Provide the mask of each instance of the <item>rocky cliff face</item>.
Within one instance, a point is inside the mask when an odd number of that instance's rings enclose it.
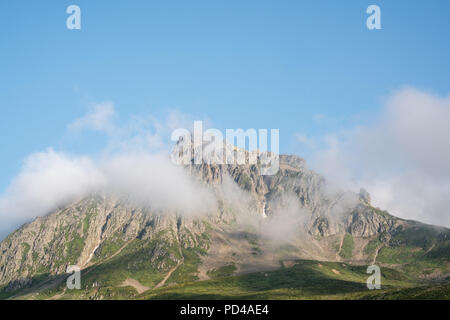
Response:
[[[283,259],[307,259],[341,261],[365,264],[379,260],[380,249],[387,254],[393,248],[405,247],[408,253],[419,248],[426,255],[447,255],[449,230],[429,227],[399,219],[371,206],[369,195],[363,190],[358,194],[331,188],[321,176],[307,168],[305,161],[299,157],[283,155],[279,157],[280,169],[276,175],[262,176],[259,164],[244,165],[194,164],[193,160],[184,167],[190,175],[213,190],[217,203],[217,209],[201,216],[188,216],[168,210],[155,211],[150,207],[138,206],[130,200],[110,195],[96,195],[73,202],[23,226],[0,243],[0,285],[5,293],[13,293],[20,289],[34,286],[64,274],[68,265],[77,265],[87,272],[84,278],[88,287],[93,289],[92,297],[101,298],[106,294],[101,288],[120,288],[123,282],[131,278],[149,288],[187,280],[207,279],[211,271],[233,264],[236,273],[275,267]],[[425,235],[411,242],[405,235],[412,228],[419,228]]]

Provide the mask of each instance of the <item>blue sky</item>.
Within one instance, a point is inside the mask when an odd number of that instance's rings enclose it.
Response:
[[[301,132],[313,137],[358,125],[359,115],[377,114],[386,96],[406,85],[444,96],[448,94],[450,86],[449,1],[177,1],[28,1],[16,0],[0,2],[0,143],[2,150],[0,161],[0,191],[4,190],[19,171],[23,160],[28,155],[51,146],[58,150],[74,153],[94,153],[105,140],[101,135],[85,136],[83,141],[69,141],[65,136],[69,123],[86,113],[90,104],[105,101],[113,101],[119,117],[126,119],[133,115],[164,115],[167,109],[172,108],[200,117],[208,116],[215,128],[279,128],[282,153],[302,153],[295,145],[295,133]],[[382,30],[369,31],[366,27],[366,7],[375,3],[381,7]],[[66,29],[66,8],[73,3],[79,5],[82,13],[82,30]],[[318,113],[325,116],[320,122],[312,120]]]

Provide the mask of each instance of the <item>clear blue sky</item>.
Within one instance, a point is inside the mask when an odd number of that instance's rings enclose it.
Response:
[[[299,131],[315,136],[329,131],[352,126],[354,114],[378,112],[383,97],[405,84],[446,96],[450,87],[450,1],[417,0],[409,1],[353,0],[331,1],[210,1],[126,1],[73,0],[44,1],[2,0],[0,8],[0,192],[19,171],[24,156],[51,146],[62,151],[92,153],[99,142],[93,139],[78,147],[68,147],[61,142],[68,123],[85,113],[89,103],[107,100],[113,101],[120,116],[126,118],[130,115],[161,114],[169,107],[191,114],[209,116],[216,128],[280,128],[281,152],[292,152],[293,135]],[[366,9],[372,3],[381,7],[382,30],[369,31],[366,27]],[[72,4],[80,5],[82,13],[82,30],[66,29],[66,8]],[[318,124],[311,119],[316,114],[324,114],[330,119]]]

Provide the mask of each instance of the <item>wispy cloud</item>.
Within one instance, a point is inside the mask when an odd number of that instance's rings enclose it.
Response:
[[[313,120],[316,122],[320,122],[324,119],[325,119],[326,116],[325,115],[320,113],[317,113],[313,115]]]
[[[296,133],[295,136],[296,142],[308,148],[316,148],[316,142],[314,138],[301,133]]]
[[[399,216],[436,224],[450,226],[450,173],[450,97],[441,97],[411,88],[404,88],[391,95],[386,101],[380,114],[375,119],[364,119],[368,125],[356,127],[350,130],[329,134],[322,139],[326,146],[325,148],[313,146],[316,151],[310,166],[346,188],[358,189],[363,186],[371,193],[374,204],[386,209]]]
[[[114,119],[116,116],[115,108],[112,102],[104,102],[97,104],[93,105],[92,110],[84,116],[76,119],[67,126],[70,131],[79,131],[85,129],[89,129],[108,133],[112,133],[115,129]]]

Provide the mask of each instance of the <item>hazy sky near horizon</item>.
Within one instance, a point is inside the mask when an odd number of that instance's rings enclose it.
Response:
[[[67,127],[101,104],[113,104],[113,116],[118,120],[151,116],[163,120],[171,109],[196,119],[208,119],[214,128],[280,128],[280,152],[296,153],[311,161],[317,159],[317,145],[327,144],[336,133],[351,131],[360,126],[373,126],[372,121],[383,114],[397,114],[382,111],[399,95],[409,102],[422,93],[429,95],[420,101],[437,112],[429,119],[430,123],[446,115],[450,90],[450,30],[450,1],[380,1],[252,1],[109,1],[91,0],[31,1],[16,0],[0,2],[0,143],[2,150],[0,161],[0,194],[4,193],[12,181],[20,172],[24,161],[29,155],[51,147],[57,151],[75,155],[95,155],[109,140],[106,130],[94,130],[75,135]],[[66,8],[73,3],[81,7],[81,30],[67,30],[66,25]],[[381,30],[368,30],[366,26],[366,7],[376,3],[381,9]],[[382,132],[383,122],[377,122],[375,132]],[[433,141],[433,125],[426,127]],[[410,168],[422,167],[423,162],[415,162]],[[443,175],[444,191],[450,183]],[[436,216],[428,222],[440,223]],[[445,143],[434,147],[447,148]],[[447,214],[444,224],[450,225]]]

